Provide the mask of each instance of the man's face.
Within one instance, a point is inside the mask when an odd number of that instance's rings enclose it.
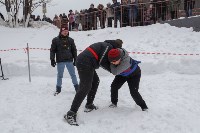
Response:
[[[66,36],[67,36],[69,31],[67,30],[63,30],[61,33],[61,35]]]
[[[116,61],[115,61],[110,62],[114,65],[119,65],[121,60],[122,59],[120,59]]]
[[[118,0],[113,0],[113,3],[116,3],[117,1]]]
[[[94,8],[94,5],[90,5],[90,8]]]

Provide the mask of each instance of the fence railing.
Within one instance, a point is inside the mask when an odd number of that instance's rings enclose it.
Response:
[[[200,15],[200,7],[195,7],[194,9],[194,3],[189,2],[185,3],[173,3],[170,1],[159,1],[157,2],[151,2],[134,4],[121,5],[117,7],[113,7],[109,13],[108,14],[107,10],[108,12],[109,6],[105,9],[92,12],[84,11],[79,14],[78,15],[79,20],[75,27],[72,28],[77,29],[78,29],[78,25],[81,24],[82,26],[82,30],[96,30],[99,26],[100,28],[111,27],[119,27],[132,26],[130,27],[137,26],[143,26],[157,23],[157,22],[175,19],[182,17],[187,17],[195,15]],[[184,9],[179,8],[183,4]],[[112,14],[111,16],[107,16],[109,15],[110,12]]]

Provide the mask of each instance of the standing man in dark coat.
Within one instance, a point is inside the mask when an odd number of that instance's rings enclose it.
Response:
[[[117,28],[117,21],[119,20],[121,26],[121,7],[119,6],[121,6],[120,2],[117,2],[117,0],[111,0],[113,1],[113,5],[112,3],[111,7],[114,11],[114,27]]]
[[[74,85],[76,92],[78,89],[78,83],[77,78],[75,72],[75,67],[74,67],[77,55],[77,51],[76,46],[73,39],[68,36],[69,34],[68,27],[61,27],[59,36],[54,38],[52,41],[50,52],[50,58],[52,67],[55,67],[57,61],[57,82],[55,96],[61,92],[62,84],[62,80],[65,66],[66,66],[71,77],[73,85]],[[55,59],[55,54],[56,56],[56,62]]]
[[[86,96],[87,94],[87,102],[85,106],[85,112],[89,112],[95,109],[96,110],[97,108],[93,103],[98,86],[100,81],[98,76],[95,70],[101,67],[110,72],[110,63],[108,60],[108,51],[113,48],[121,48],[123,42],[119,39],[115,40],[109,40],[102,42],[95,43],[91,45],[78,55],[76,62],[76,65],[78,72],[80,80],[79,88],[76,94],[72,103],[71,108],[64,117],[70,125],[74,125],[78,126],[77,122],[76,121],[76,115],[79,108],[81,104]]]

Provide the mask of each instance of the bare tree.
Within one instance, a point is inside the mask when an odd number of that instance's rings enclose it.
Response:
[[[0,0],[0,4],[6,5],[5,6],[7,12],[9,25],[11,27],[18,27],[19,25],[19,10],[22,9],[23,9],[23,23],[24,27],[27,27],[30,19],[30,17],[32,13],[36,8],[40,6],[44,3],[49,3],[53,0]]]
[[[29,19],[30,21],[31,9],[33,0],[24,0],[23,3],[23,18],[24,22],[23,20],[24,24],[24,27],[27,27],[28,25]]]
[[[40,6],[43,6],[41,5],[45,3],[49,3],[53,0],[24,0],[23,6],[24,4],[23,9],[23,16],[25,17],[23,17],[25,21],[24,26],[27,27],[30,17],[30,16],[35,9]]]

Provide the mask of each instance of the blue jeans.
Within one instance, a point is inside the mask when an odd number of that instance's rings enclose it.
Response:
[[[129,21],[131,21],[132,23],[135,22],[136,22],[138,14],[138,7],[134,5],[135,6],[130,6],[129,11]],[[133,21],[134,22],[132,22],[132,21]]]
[[[57,63],[57,73],[58,71],[57,76],[57,87],[62,87],[62,81],[65,65],[71,77],[73,85],[76,86],[74,85],[78,85],[77,77],[76,76],[75,72],[75,68],[73,64],[73,62],[61,62]]]
[[[186,13],[187,18],[188,17],[192,16],[192,9],[189,8],[189,9],[185,11]]]

